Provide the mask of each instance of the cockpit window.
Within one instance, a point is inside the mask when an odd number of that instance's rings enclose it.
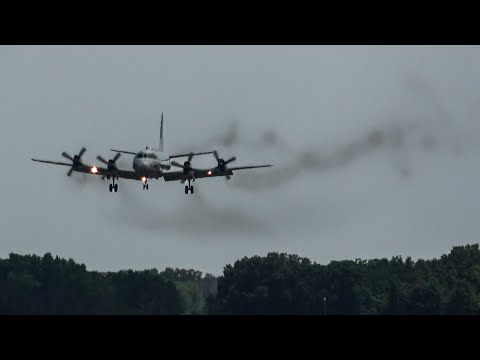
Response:
[[[151,153],[139,152],[135,155],[135,158],[145,158],[158,159],[157,155],[155,153]]]

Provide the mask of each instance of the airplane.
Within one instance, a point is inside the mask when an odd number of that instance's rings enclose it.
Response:
[[[163,113],[162,111],[161,120],[159,142],[159,148],[146,148],[137,152],[113,149],[109,149],[117,154],[112,159],[106,160],[99,154],[96,159],[106,165],[106,167],[100,167],[87,165],[82,161],[82,157],[86,150],[83,146],[79,153],[71,157],[67,152],[62,152],[62,156],[72,162],[70,163],[36,159],[31,159],[32,161],[66,166],[70,167],[67,176],[71,176],[74,171],[77,172],[102,176],[102,181],[106,178],[113,181],[109,185],[109,191],[118,192],[118,183],[116,183],[120,178],[141,181],[143,184],[143,190],[148,190],[148,181],[151,179],[157,179],[162,178],[166,181],[180,181],[183,185],[187,180],[189,184],[185,186],[185,194],[194,194],[194,188],[191,183],[200,178],[224,176],[228,181],[235,171],[249,169],[270,167],[273,165],[260,165],[233,167],[226,166],[236,160],[236,157],[232,157],[227,160],[220,158],[216,150],[203,152],[170,155],[164,151],[163,130]],[[201,169],[194,168],[191,163],[194,156],[212,154],[218,164],[213,168]],[[132,170],[124,170],[117,167],[116,162],[122,154],[133,155]],[[172,159],[182,157],[189,157],[181,164]],[[172,166],[183,169],[180,171],[169,171]]]

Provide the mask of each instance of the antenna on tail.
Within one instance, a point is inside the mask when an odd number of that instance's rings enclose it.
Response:
[[[162,111],[161,120],[160,134],[159,143],[159,151],[162,152],[164,151],[163,136],[163,113]]]

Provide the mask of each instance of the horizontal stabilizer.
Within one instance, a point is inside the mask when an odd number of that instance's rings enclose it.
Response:
[[[214,152],[212,151],[207,151],[209,152],[192,153],[183,154],[173,155],[169,156],[170,159],[175,158],[182,157],[186,157],[192,155],[190,154],[197,155],[211,154]]]
[[[113,151],[118,153],[122,153],[134,155],[137,153],[133,152],[120,150],[110,149],[110,151]]]

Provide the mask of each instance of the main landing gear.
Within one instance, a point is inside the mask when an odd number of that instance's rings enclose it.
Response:
[[[191,184],[192,179],[188,179],[188,184],[190,185],[186,185],[185,188],[185,194],[188,194],[189,191],[189,189],[191,194],[195,193],[194,192],[194,188]],[[193,183],[195,180],[196,179],[193,179]]]
[[[117,192],[118,190],[118,184],[115,183],[115,177],[112,177],[112,184],[109,184],[109,191],[112,192],[112,191]]]

